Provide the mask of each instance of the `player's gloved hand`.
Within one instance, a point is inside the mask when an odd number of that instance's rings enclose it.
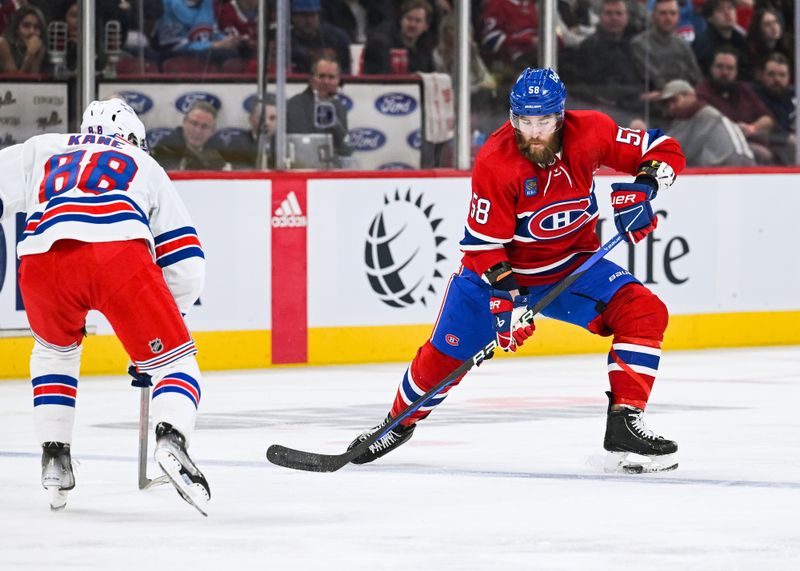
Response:
[[[527,309],[529,299],[529,295],[516,295],[512,292],[492,288],[490,302],[490,310],[493,316],[493,323],[497,338],[497,344],[502,350],[514,352],[529,337],[533,334],[535,326],[533,322],[523,327],[517,322]]]
[[[616,227],[626,240],[634,244],[638,243],[657,227],[658,218],[653,212],[650,202],[655,196],[656,192],[650,185],[642,183],[612,183],[611,203],[614,210],[614,219]]]

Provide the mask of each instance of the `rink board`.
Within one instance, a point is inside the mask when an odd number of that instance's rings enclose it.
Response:
[[[207,369],[253,368],[273,365],[405,361],[429,335],[450,277],[460,264],[458,247],[469,202],[470,178],[458,171],[412,173],[175,173],[176,184],[190,211],[204,247],[208,270],[204,293],[186,320],[198,344],[201,366]],[[796,286],[800,273],[790,251],[795,233],[788,215],[800,208],[800,170],[782,172],[685,174],[655,202],[662,220],[650,239],[633,249],[623,243],[609,257],[636,275],[665,301],[672,314],[664,348],[679,349],[800,343],[800,295]],[[27,323],[17,287],[13,244],[24,221],[21,217],[3,221],[0,242],[0,334],[0,378],[25,376],[31,341],[24,333]],[[605,352],[609,342],[562,323],[540,318],[536,337],[522,351],[529,355]],[[114,373],[123,370],[128,360],[103,316],[91,313],[88,322],[94,333],[84,343],[83,372]],[[601,238],[608,239],[613,231],[607,196],[610,183],[621,178],[603,174],[597,178]]]

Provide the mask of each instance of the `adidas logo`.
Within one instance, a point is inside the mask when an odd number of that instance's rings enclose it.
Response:
[[[306,218],[303,214],[295,193],[291,191],[275,211],[271,221],[272,227],[304,227],[308,224]]]

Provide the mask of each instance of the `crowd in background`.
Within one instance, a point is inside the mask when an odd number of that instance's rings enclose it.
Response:
[[[686,149],[691,166],[795,164],[794,0],[558,0],[557,5],[558,70],[568,87],[568,109],[601,109],[614,117],[620,125],[631,128],[659,128],[677,137]],[[331,63],[337,80],[346,75],[403,75],[420,72],[455,72],[453,0],[291,0],[290,73],[313,75],[320,57]],[[257,0],[96,0],[97,72],[111,77],[135,74],[254,74],[256,69]],[[535,0],[471,0],[472,30],[469,67],[476,146],[506,118],[508,89],[521,68],[537,65],[539,10]],[[75,70],[78,33],[78,0],[0,0],[0,75],[38,74],[67,76]],[[267,31],[269,68],[275,70],[275,0],[267,0],[269,25]],[[336,152],[347,153],[342,136]]]

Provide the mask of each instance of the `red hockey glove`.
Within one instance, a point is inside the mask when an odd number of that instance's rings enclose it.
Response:
[[[510,292],[492,288],[490,302],[490,310],[493,316],[493,323],[497,338],[497,344],[502,350],[514,352],[529,337],[533,334],[535,327],[533,322],[523,326],[517,322],[527,308],[529,300],[529,295],[514,295]]]
[[[614,210],[614,219],[617,229],[627,241],[635,244],[642,240],[657,227],[658,219],[653,212],[650,202],[655,196],[656,192],[650,185],[641,183],[612,183],[611,203]]]

